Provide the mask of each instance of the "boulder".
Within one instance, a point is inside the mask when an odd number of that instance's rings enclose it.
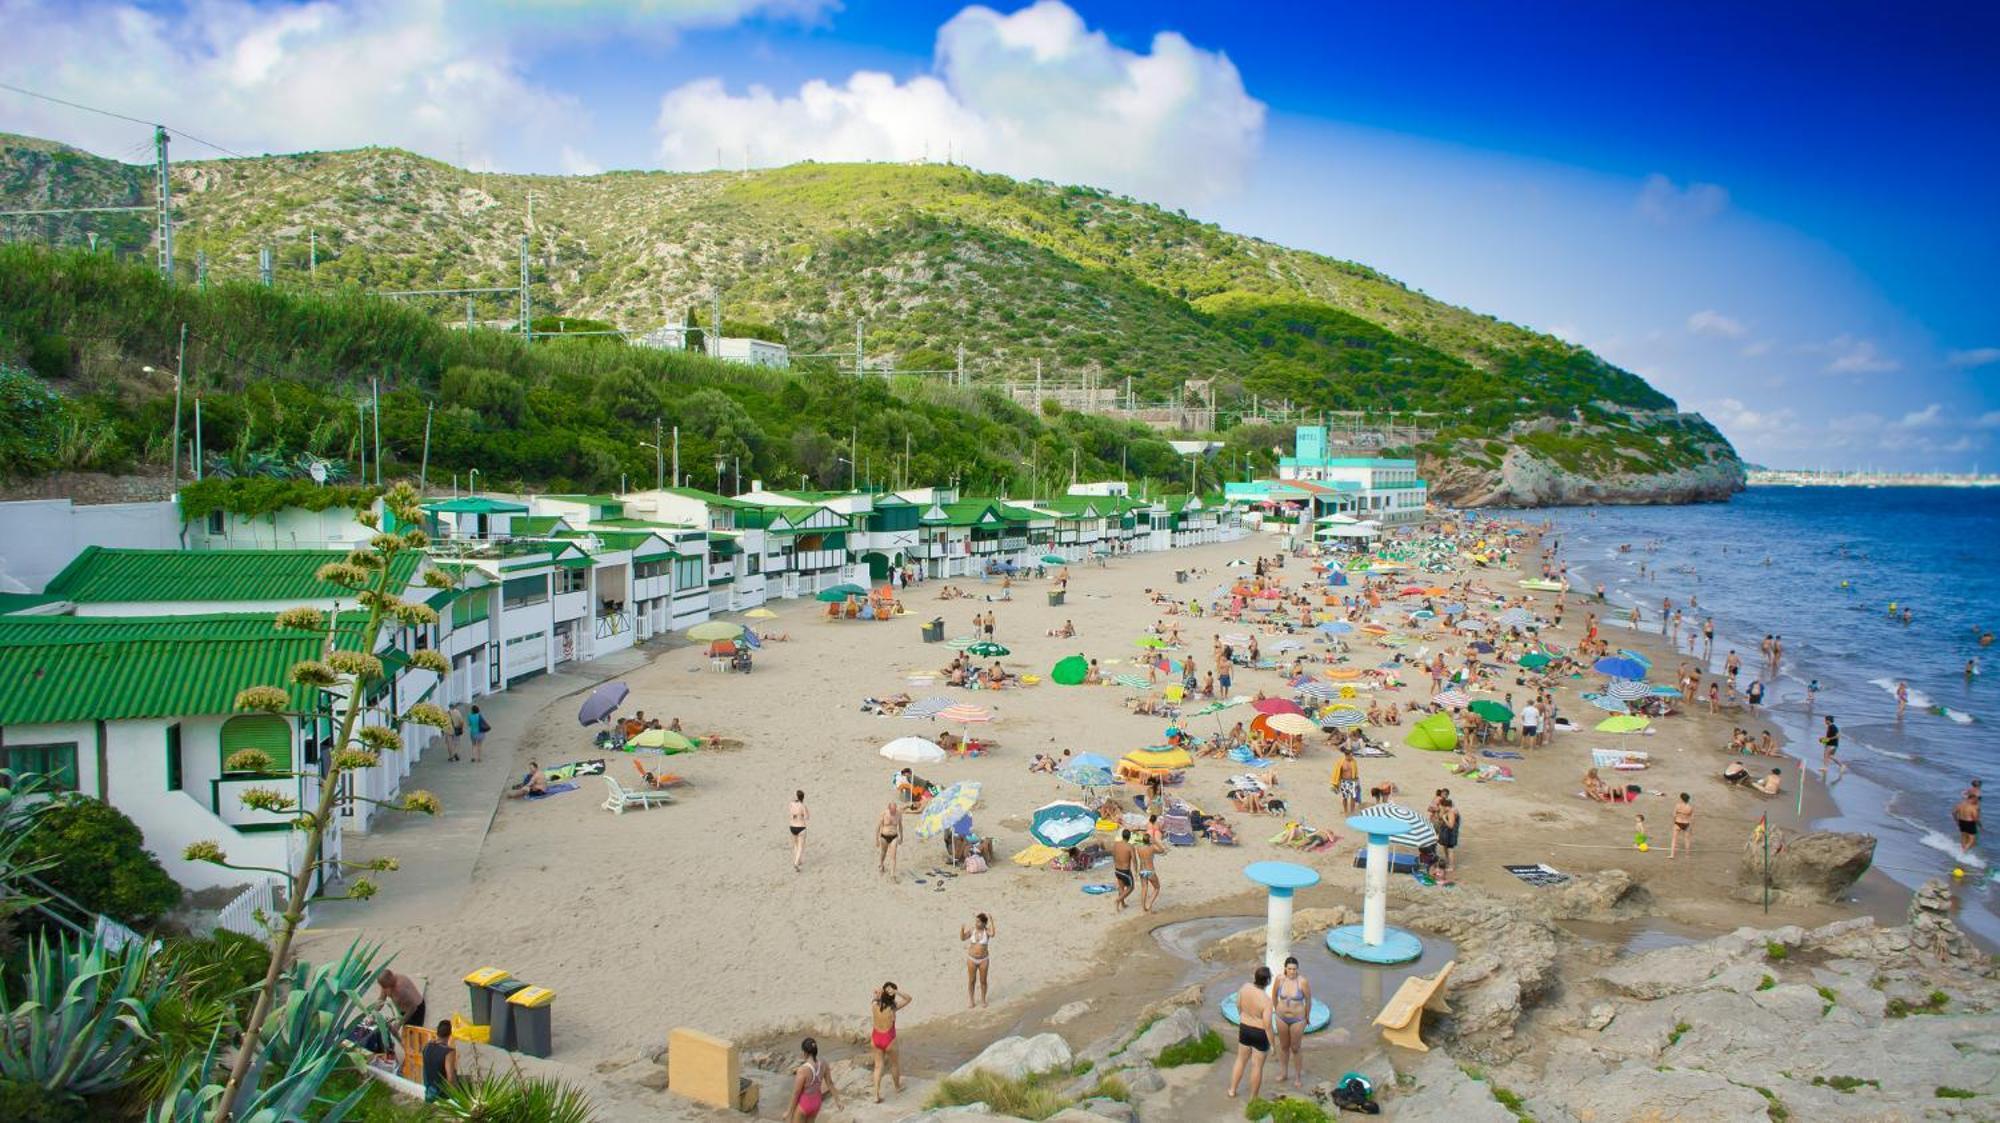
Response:
[[[1769,861],[1769,881],[1774,897],[1792,903],[1822,904],[1838,902],[1864,874],[1872,863],[1876,842],[1873,836],[1859,833],[1816,831],[1794,834],[1779,829],[1771,834]],[[1740,863],[1738,897],[1760,897],[1765,883],[1765,843],[1754,838],[1745,846]]]
[[[1054,1025],[1063,1025],[1082,1017],[1090,1011],[1090,1002],[1080,1000],[1067,1003],[1060,1007],[1048,1017],[1048,1023]]]
[[[1115,1074],[1126,1086],[1129,1092],[1134,1095],[1146,1095],[1162,1090],[1167,1084],[1158,1071],[1149,1067],[1121,1071]]]
[[[1151,1061],[1156,1059],[1162,1051],[1176,1044],[1200,1038],[1207,1027],[1201,1018],[1190,1008],[1182,1007],[1170,1012],[1148,1027],[1128,1044],[1120,1053],[1121,1057]]]
[[[953,1077],[962,1077],[982,1069],[1009,1079],[1018,1079],[1031,1075],[1066,1069],[1072,1064],[1073,1054],[1067,1042],[1059,1034],[1045,1033],[1030,1037],[1012,1036],[995,1041],[977,1056],[953,1072]]]
[[[1073,1110],[1078,1109],[1100,1118],[1116,1120],[1120,1123],[1134,1123],[1137,1119],[1137,1111],[1132,1105],[1126,1102],[1109,1098],[1097,1097],[1080,1101]]]
[[[982,1102],[966,1105],[931,1109],[897,1118],[896,1123],[1019,1123],[1012,1117],[993,1113],[988,1105]]]
[[[1382,1083],[1377,1083],[1377,1099],[1383,1101],[1385,1116],[1391,1115],[1400,1123],[1517,1123],[1516,1116],[1493,1099],[1490,1087],[1467,1076],[1450,1058],[1434,1050],[1424,1055],[1407,1073],[1414,1078],[1415,1086],[1407,1092],[1399,1092],[1391,1099],[1385,1097]]]

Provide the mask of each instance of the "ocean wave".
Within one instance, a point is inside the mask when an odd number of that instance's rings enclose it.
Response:
[[[1908,693],[1908,701],[1911,706],[1921,709],[1929,709],[1935,705],[1932,699],[1919,689],[1911,688]],[[1896,680],[1885,678],[1876,678],[1868,680],[1870,684],[1878,687],[1893,696],[1896,690]]]
[[[1957,839],[1935,830],[1925,831],[1919,841],[1922,845],[1941,852],[1949,856],[1962,866],[1984,869],[1989,863],[1977,853],[1962,853]]]

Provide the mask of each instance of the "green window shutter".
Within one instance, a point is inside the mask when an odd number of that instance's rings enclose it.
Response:
[[[234,753],[247,749],[261,750],[271,759],[271,771],[289,771],[292,766],[292,741],[290,724],[285,718],[268,714],[232,716],[221,728],[220,753],[224,773],[230,772],[226,763]]]
[[[6,745],[3,758],[8,772],[17,777],[26,773],[42,774],[63,791],[78,791],[77,758],[77,746],[75,742],[61,743]]]
[[[487,619],[490,611],[490,592],[486,587],[482,587],[463,593],[451,603],[452,621],[454,627],[463,627]]]
[[[182,727],[178,722],[166,727],[165,736],[166,758],[166,785],[168,790],[173,791],[183,790]]]

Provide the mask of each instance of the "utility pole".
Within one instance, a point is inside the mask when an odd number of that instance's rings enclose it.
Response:
[[[466,298],[466,328],[469,330],[474,327],[474,299],[469,294]]]
[[[672,433],[672,456],[673,478],[677,487],[681,484],[679,449],[678,426],[674,426]]]
[[[722,300],[719,289],[712,289],[711,327],[706,350],[711,357],[721,358],[722,325]]]
[[[530,284],[529,239],[527,235],[522,235],[519,245],[520,296],[520,331],[524,342],[532,342]],[[530,212],[532,205],[532,193],[530,193]]]
[[[850,460],[850,492],[856,490],[858,466],[858,426],[851,429]]]
[[[654,446],[656,454],[656,489],[664,490],[664,445],[663,419],[656,417],[656,428]]]
[[[964,360],[964,346],[962,342],[957,345],[956,354],[956,368],[954,385],[962,387],[966,384]]]
[[[1035,360],[1036,381],[1035,388],[1034,411],[1038,416],[1041,412],[1042,401],[1043,395],[1042,366],[1042,360],[1038,356]]]
[[[371,413],[373,418],[374,436],[375,482],[378,487],[381,483],[381,445],[379,399],[379,381],[371,377]]]
[[[358,477],[364,484],[368,480],[367,468],[368,452],[366,414],[366,401],[357,401],[357,421],[356,444],[360,466]],[[197,419],[199,415],[199,399],[197,399]],[[197,423],[197,436],[199,427]]]
[[[201,407],[200,397],[196,396],[194,403],[194,439],[191,457],[195,481],[199,482],[203,477],[202,454]]]
[[[316,283],[316,228],[309,228],[309,275],[312,282]]]
[[[177,488],[179,480],[179,469],[181,446],[181,422],[186,330],[186,325],[184,321],[180,328],[180,339],[177,355],[174,386],[175,394],[173,432],[173,442],[170,483]]]
[[[273,268],[271,251],[269,246],[262,246],[259,250],[259,269],[260,283],[266,287],[271,287],[273,283]]]
[[[172,281],[174,264],[172,207],[170,182],[169,135],[163,126],[156,126],[154,139],[156,148],[156,189],[157,209],[156,222],[157,264],[161,276],[168,281]]]
[[[419,495],[423,494],[427,485],[427,479],[428,457],[431,433],[432,415],[434,407],[433,403],[427,403],[423,448],[420,464]]]

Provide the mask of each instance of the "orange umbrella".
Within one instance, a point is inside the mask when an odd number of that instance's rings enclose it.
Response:
[[[1362,672],[1356,669],[1341,667],[1328,668],[1322,672],[1323,676],[1332,681],[1351,681],[1361,677]]]

